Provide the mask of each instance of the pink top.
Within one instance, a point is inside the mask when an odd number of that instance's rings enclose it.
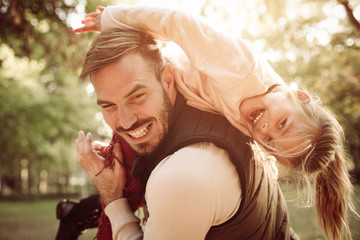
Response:
[[[137,7],[109,6],[103,11],[101,21],[102,31],[115,28],[123,23],[143,29],[152,33],[159,39],[172,41],[179,45],[185,53],[179,54],[179,50],[175,54],[164,51],[168,60],[175,68],[176,82],[178,90],[183,94],[191,106],[204,110],[222,114],[237,128],[245,134],[249,136],[245,123],[241,122],[239,107],[244,99],[265,93],[269,87],[275,84],[285,85],[282,79],[260,55],[250,43],[244,40],[217,30],[199,18],[178,10],[143,6]]]

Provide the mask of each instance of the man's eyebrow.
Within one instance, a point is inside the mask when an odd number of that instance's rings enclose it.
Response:
[[[141,89],[146,88],[147,88],[147,86],[143,84],[136,84],[132,90],[126,95],[125,96],[126,98],[131,96],[132,94]]]
[[[147,88],[147,86],[143,84],[136,84],[132,90],[131,88],[131,90],[127,95],[126,93],[125,98],[129,97],[137,91],[141,89]],[[105,100],[98,99],[97,102],[98,105],[107,104],[111,104],[113,103]]]

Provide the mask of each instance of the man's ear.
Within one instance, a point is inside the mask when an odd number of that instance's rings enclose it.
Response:
[[[312,102],[311,101],[311,98],[309,94],[301,90],[296,90],[296,92],[295,92],[298,99],[303,102],[308,103]]]
[[[174,71],[171,64],[167,63],[169,64],[166,64],[162,71],[161,76],[161,81],[165,90],[169,93],[172,91],[174,91],[175,85],[175,80]]]
[[[161,80],[163,87],[167,93],[170,99],[173,104],[175,103],[176,96],[177,91],[175,87],[175,78],[174,71],[172,65],[168,63],[164,68],[161,74]]]

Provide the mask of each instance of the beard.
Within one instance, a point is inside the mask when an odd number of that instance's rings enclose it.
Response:
[[[162,125],[162,129],[153,141],[149,142],[141,143],[137,145],[138,150],[137,151],[138,154],[143,156],[147,156],[152,154],[158,147],[161,144],[168,132],[173,113],[173,107],[170,100],[164,89],[163,94],[164,104],[163,104],[160,117],[158,122],[161,127]]]
[[[127,131],[134,130],[149,123],[153,124],[156,123],[161,127],[157,134],[149,141],[136,144],[128,143],[133,150],[137,153],[142,156],[147,156],[152,154],[158,147],[162,142],[167,134],[169,130],[169,126],[173,115],[173,106],[169,97],[167,93],[163,87],[162,93],[163,97],[163,103],[159,111],[158,118],[152,117],[145,119],[141,119],[134,123],[130,128],[125,130],[121,127],[116,128],[116,132],[121,136],[123,134]]]

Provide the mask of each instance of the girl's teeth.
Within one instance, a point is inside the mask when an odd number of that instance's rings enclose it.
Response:
[[[264,113],[264,111],[261,111],[258,115],[253,122],[255,125],[257,121],[260,120]]]

